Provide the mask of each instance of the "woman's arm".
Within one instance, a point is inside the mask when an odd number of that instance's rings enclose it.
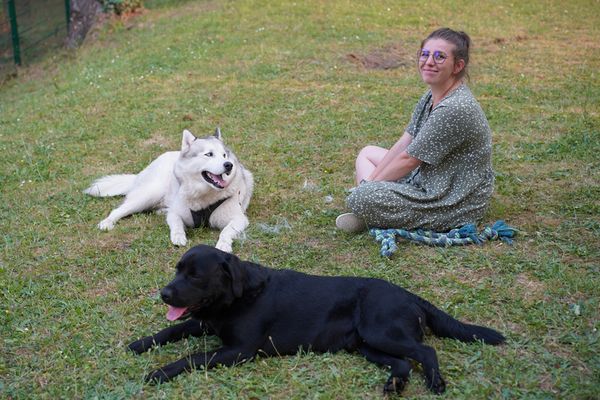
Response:
[[[421,164],[421,161],[409,155],[405,151],[412,141],[412,136],[406,132],[402,136],[390,149],[382,160],[371,174],[365,179],[368,181],[395,181],[401,179],[407,175]]]

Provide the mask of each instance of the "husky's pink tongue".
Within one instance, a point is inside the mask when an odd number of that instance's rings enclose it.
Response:
[[[209,172],[211,179],[212,179],[216,182],[222,187],[224,188],[229,184],[221,178],[221,175],[217,175],[210,173]]]
[[[170,306],[169,307],[166,317],[169,321],[174,321],[178,319],[187,311],[187,307],[181,307],[183,308]]]

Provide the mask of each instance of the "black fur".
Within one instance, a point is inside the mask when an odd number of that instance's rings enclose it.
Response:
[[[210,218],[213,212],[224,202],[231,197],[226,197],[207,207],[199,210],[190,210],[193,220],[193,224],[194,228],[206,227],[210,227]]]
[[[480,340],[489,344],[501,344],[505,339],[501,334],[491,329],[459,322],[423,299],[397,286],[382,280],[366,278],[313,276],[290,270],[276,270],[241,260],[235,256],[210,247],[201,245],[190,249],[179,261],[175,278],[160,293],[167,304],[177,307],[188,307],[192,318],[130,344],[129,348],[139,354],[153,346],[207,333],[216,335],[222,340],[222,347],[212,351],[197,353],[156,370],[147,376],[147,381],[164,382],[183,372],[202,367],[209,368],[219,364],[229,366],[251,359],[256,355],[275,355],[296,354],[300,348],[317,352],[356,351],[377,364],[391,367],[391,375],[384,387],[384,391],[400,392],[409,378],[411,364],[408,359],[414,360],[422,365],[428,387],[437,394],[445,391],[445,383],[440,374],[435,350],[421,343],[426,325],[437,335],[469,342]]]

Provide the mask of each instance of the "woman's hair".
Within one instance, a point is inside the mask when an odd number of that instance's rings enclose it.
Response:
[[[464,67],[458,75],[458,79],[468,75],[467,67],[469,62],[469,52],[471,44],[471,40],[467,33],[460,31],[456,31],[449,28],[440,28],[429,34],[429,36],[421,42],[421,49],[429,39],[442,39],[454,45],[453,55],[456,61],[461,59],[464,60]]]

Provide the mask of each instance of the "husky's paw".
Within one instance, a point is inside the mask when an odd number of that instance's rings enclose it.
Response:
[[[177,233],[172,232],[170,236],[171,241],[173,245],[180,246],[185,246],[187,242],[187,239],[185,233],[181,232]]]
[[[215,246],[218,249],[225,252],[232,253],[232,245],[223,241],[219,240]]]
[[[101,230],[106,231],[112,230],[114,228],[115,224],[111,219],[107,218],[103,220],[96,226]]]

